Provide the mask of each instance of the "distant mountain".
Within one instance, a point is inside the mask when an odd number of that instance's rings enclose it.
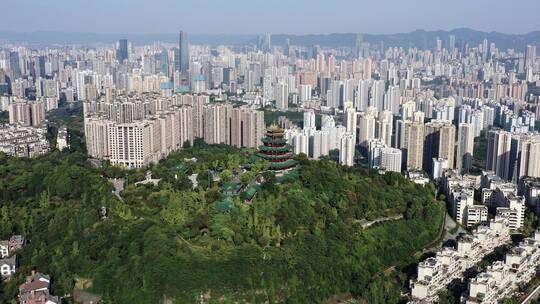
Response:
[[[25,42],[35,46],[58,45],[92,45],[113,43],[121,39],[127,39],[136,44],[147,44],[157,42],[178,43],[178,34],[114,34],[92,33],[60,32],[41,31],[33,32],[16,32],[0,31],[0,42]],[[256,41],[256,35],[246,35],[198,34],[198,35],[189,35],[190,43],[197,44],[226,45],[233,45],[244,44]]]
[[[494,42],[498,47],[503,49],[514,48],[520,50],[525,50],[527,44],[534,44],[540,47],[540,30],[524,34],[507,34],[496,32],[482,32],[467,28],[461,28],[448,31],[431,31],[419,30],[407,33],[387,34],[380,35],[368,34],[362,34],[363,40],[375,44],[383,42],[385,47],[391,46],[404,47],[413,46],[423,48],[434,48],[438,36],[447,46],[450,35],[454,35],[458,46],[467,43],[471,46],[481,44],[485,38],[490,42]],[[26,42],[34,46],[57,45],[71,44],[76,45],[94,45],[102,43],[112,43],[122,38],[126,38],[136,44],[146,44],[158,41],[172,43],[176,43],[178,39],[178,34],[111,34],[89,33],[57,32],[42,31],[32,32],[16,32],[0,31],[0,42]],[[287,38],[292,45],[311,46],[317,44],[323,47],[349,47],[355,45],[357,33],[334,33],[329,34],[292,35],[286,34],[272,34],[272,45],[284,45]],[[257,35],[194,34],[189,36],[190,42],[194,44],[227,45],[255,44],[257,40]]]
[[[422,48],[433,48],[436,44],[437,37],[441,39],[444,45],[448,45],[450,35],[456,36],[456,45],[462,45],[467,42],[470,46],[481,44],[485,38],[490,42],[494,42],[498,48],[506,49],[511,48],[522,50],[526,49],[527,44],[531,44],[540,45],[540,31],[531,32],[526,34],[507,34],[495,32],[483,32],[465,28],[461,28],[448,31],[432,31],[418,30],[413,32],[405,33],[377,35],[369,34],[362,34],[363,41],[373,44],[377,44],[382,41],[385,47],[391,46],[404,47],[414,46]],[[353,33],[335,33],[337,34],[319,35],[272,35],[272,43],[278,45],[285,44],[285,40],[289,38],[292,45],[299,45],[310,46],[316,44],[323,46],[355,46],[357,34]]]

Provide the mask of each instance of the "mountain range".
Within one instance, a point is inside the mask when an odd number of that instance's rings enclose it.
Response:
[[[485,39],[496,44],[498,48],[503,49],[513,48],[521,51],[525,50],[528,44],[540,46],[540,31],[535,31],[524,34],[508,34],[497,32],[484,32],[466,28],[459,28],[448,31],[441,30],[435,31],[418,30],[406,33],[388,34],[361,34],[363,41],[373,44],[382,43],[386,46],[431,48],[435,46],[437,37],[439,37],[447,47],[450,35],[456,36],[456,45],[461,46],[467,43],[471,46],[481,44]],[[138,45],[156,42],[177,43],[179,34],[115,34],[93,33],[59,32],[46,31],[24,32],[0,31],[0,42],[23,42],[33,46],[76,45],[94,46],[100,44],[109,44],[123,38],[127,39]],[[284,45],[289,38],[291,45],[296,45],[309,47],[316,44],[325,47],[350,47],[355,45],[358,33],[333,33],[331,34],[308,34],[304,35],[272,34],[271,39],[273,45]],[[256,44],[258,35],[245,34],[241,35],[229,34],[189,34],[191,44],[228,45],[235,45]]]

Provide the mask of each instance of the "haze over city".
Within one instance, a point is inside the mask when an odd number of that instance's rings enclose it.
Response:
[[[290,1],[238,0],[227,1],[211,0],[157,0],[153,1],[139,0],[95,0],[91,1],[75,0],[56,0],[52,1],[30,0],[18,0],[5,3],[1,31],[43,31],[115,33],[124,34],[171,33],[180,28],[195,34],[251,34],[267,32],[273,33],[296,34],[354,33],[388,34],[413,31],[417,29],[434,30],[448,30],[456,28],[467,27],[487,32],[494,31],[505,33],[524,33],[540,29],[540,19],[538,15],[540,8],[540,2],[535,0],[502,1],[478,0],[464,0],[444,1],[422,0],[405,1],[387,0],[372,1],[344,0],[331,1],[319,0],[294,0]]]

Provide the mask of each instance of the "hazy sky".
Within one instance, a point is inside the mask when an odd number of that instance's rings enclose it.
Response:
[[[465,27],[486,31],[496,31],[508,33],[523,33],[540,29],[540,0],[345,0],[2,0],[1,25],[0,30],[15,31],[35,31],[39,30],[110,33],[173,33],[180,29],[193,33],[202,33],[251,34],[264,32],[297,34],[346,32],[381,33],[392,33],[412,31],[416,29],[432,30]]]

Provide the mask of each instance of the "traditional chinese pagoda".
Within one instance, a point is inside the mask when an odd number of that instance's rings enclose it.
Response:
[[[259,146],[259,150],[258,157],[271,163],[269,169],[273,171],[277,174],[284,173],[297,166],[297,162],[293,158],[292,147],[289,145],[284,137],[284,130],[274,123],[266,129],[264,138],[262,139],[263,145]]]

